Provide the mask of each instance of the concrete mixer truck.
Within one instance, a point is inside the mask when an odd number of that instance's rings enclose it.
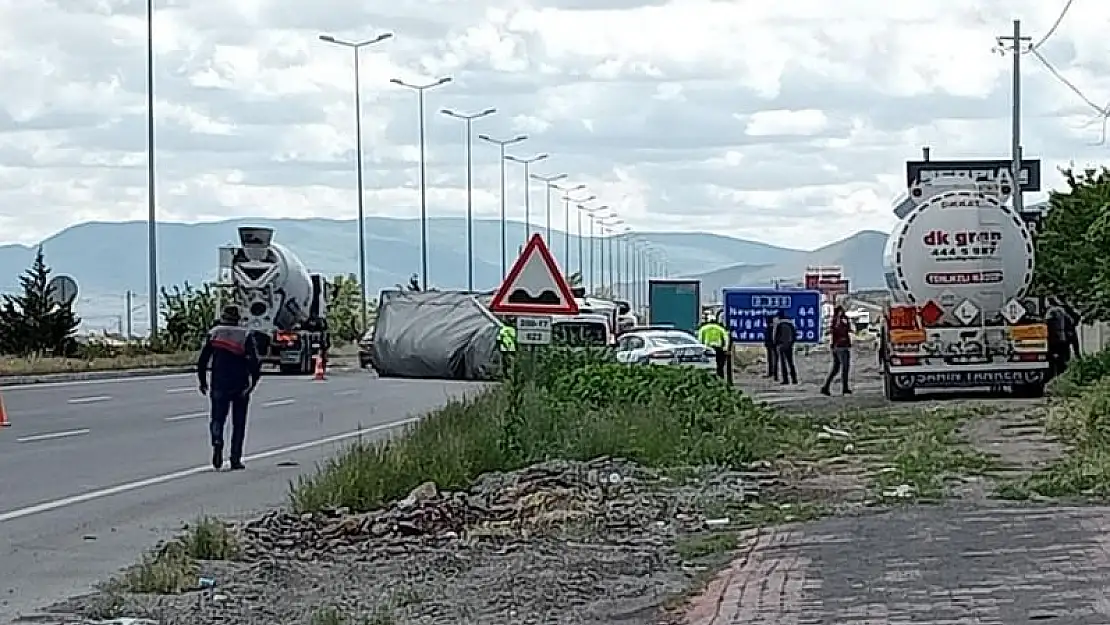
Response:
[[[327,282],[321,275],[309,273],[302,261],[287,248],[273,241],[274,229],[262,227],[239,227],[238,232],[240,246],[220,248],[220,269],[218,282],[222,306],[238,307],[242,325],[255,330],[261,358],[264,363],[278,366],[282,373],[310,373],[314,366],[313,356],[330,345],[327,322]]]
[[[1039,301],[1025,296],[1034,275],[1034,248],[1031,235],[1020,215],[1006,203],[1014,187],[1006,177],[989,184],[954,178],[937,178],[911,186],[908,201],[901,202],[896,212],[901,218],[888,239],[884,256],[886,282],[892,301],[883,312],[879,354],[885,396],[893,402],[912,398],[917,390],[987,387],[1010,390],[1018,396],[1042,396],[1049,371],[1047,331]]]

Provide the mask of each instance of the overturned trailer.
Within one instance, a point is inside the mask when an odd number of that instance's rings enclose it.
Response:
[[[501,324],[473,295],[465,293],[388,290],[381,293],[370,361],[380,377],[481,380],[493,379],[499,366],[497,337]]]

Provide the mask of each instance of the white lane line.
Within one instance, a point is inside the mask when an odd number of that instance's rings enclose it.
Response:
[[[186,387],[169,388],[164,391],[168,394],[177,394],[196,391],[197,387],[193,386]]]
[[[268,408],[271,407],[276,407],[288,405],[295,403],[297,399],[289,398],[284,398],[286,399],[281,399],[269,401],[262,404],[262,407]]]
[[[210,412],[205,411],[203,412],[197,412],[167,417],[164,420],[168,422],[173,422],[208,417]]]
[[[84,435],[89,433],[90,429],[79,429],[75,430],[63,431],[58,432],[46,433],[17,438],[16,441],[20,443],[24,443],[65,438]]]
[[[13,510],[0,513],[0,523],[54,510],[61,508],[174,481],[213,471],[211,465],[206,465],[155,476],[110,487],[86,492]],[[418,421],[418,416],[404,419],[271,450],[248,456],[243,460],[248,462],[275,457],[334,443],[361,436],[391,430]]]
[[[350,389],[334,393],[335,396],[347,396],[361,393],[363,391],[360,389]]]
[[[92,396],[73,398],[66,401],[71,404],[81,404],[101,402],[111,400],[113,397],[106,395],[101,395],[97,396]]]
[[[166,380],[190,376],[195,378],[195,373],[184,374],[180,373],[172,374],[145,375],[85,380],[71,380],[51,382],[43,382],[20,384],[0,385],[0,389],[5,392],[21,390],[55,389],[61,387],[74,386],[97,385]]]

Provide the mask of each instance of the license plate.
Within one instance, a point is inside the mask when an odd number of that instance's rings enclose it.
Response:
[[[706,362],[708,359],[703,350],[699,350],[695,351],[691,350],[687,350],[680,353],[678,357],[680,362],[689,363],[695,363]]]

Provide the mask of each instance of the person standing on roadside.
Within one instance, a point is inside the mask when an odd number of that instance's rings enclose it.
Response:
[[[775,343],[774,330],[777,319],[777,312],[773,312],[765,318],[764,339],[764,344],[767,362],[767,372],[764,377],[771,378],[778,382],[778,366],[777,349]]]
[[[1048,332],[1049,357],[1052,377],[1058,376],[1064,373],[1072,357],[1080,354],[1078,331],[1074,317],[1061,304],[1059,300],[1053,298],[1045,316]]]
[[[707,316],[697,332],[697,340],[708,348],[713,350],[715,354],[716,372],[719,377],[725,378],[729,361],[729,352],[728,348],[729,336],[728,332],[716,319]]]
[[[777,354],[777,359],[780,365],[781,373],[781,384],[798,384],[797,375],[794,360],[794,347],[797,336],[797,330],[793,320],[788,317],[785,311],[780,310],[777,314],[773,333]]]
[[[240,320],[237,307],[230,306],[223,309],[219,322],[209,331],[199,356],[197,366],[200,394],[209,396],[211,408],[210,431],[212,451],[211,465],[218,470],[223,466],[224,435],[229,411],[232,422],[230,465],[232,470],[241,470],[245,468],[242,462],[249,400],[260,379],[261,365],[253,332],[239,325]],[[208,379],[209,364],[211,367],[211,385]]]
[[[851,360],[851,324],[842,306],[835,306],[830,326],[830,332],[831,338],[830,349],[833,359],[832,368],[819,392],[827,396],[831,394],[830,389],[832,383],[838,373],[841,375],[841,390],[843,395],[851,394],[849,383]]]

